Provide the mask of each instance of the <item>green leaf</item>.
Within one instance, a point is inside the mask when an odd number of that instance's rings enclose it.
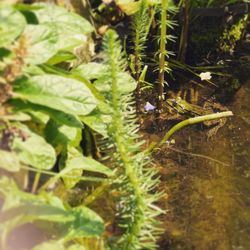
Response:
[[[73,51],[73,47],[74,48],[81,45],[86,39],[86,35],[88,35],[95,30],[87,20],[76,14],[68,12],[65,8],[62,8],[55,5],[49,4],[35,4],[34,6],[44,7],[34,11],[38,19],[40,24],[46,23],[50,25],[55,27],[59,36],[59,40],[58,49],[61,50],[66,50]]]
[[[94,83],[96,88],[100,91],[103,92],[107,92],[111,91],[111,87],[110,78],[108,74],[107,76],[107,71],[109,70],[107,65],[100,63],[91,62],[91,63],[81,65],[71,71],[74,75],[76,75],[80,76],[89,80],[97,79]],[[119,72],[118,79],[118,90],[122,93],[129,93],[135,90],[136,86],[136,83],[134,79],[126,72]]]
[[[20,166],[19,159],[15,153],[7,151],[1,150],[0,151],[0,168],[2,168],[10,172],[18,172],[20,170]]]
[[[51,26],[48,24],[44,24],[40,25],[27,25],[24,32],[25,37],[27,37],[28,43],[27,55],[25,58],[26,63],[31,64],[41,64],[46,62],[53,56],[57,53],[58,49],[58,36],[56,31],[53,26]]]
[[[83,64],[72,70],[71,73],[76,74],[89,80],[97,79],[104,75],[107,72],[108,68],[105,64],[97,63],[93,62],[91,62],[87,64]]]
[[[59,198],[47,193],[41,193],[40,195],[36,195],[19,190],[15,182],[7,177],[2,177],[0,180],[0,192],[4,195],[5,199],[1,214],[0,232],[8,232],[17,226],[38,220],[57,223],[61,228],[63,236],[66,241],[77,237],[92,236],[100,236],[104,230],[104,224],[102,219],[93,211],[85,207],[77,208],[66,208],[63,203]]]
[[[45,64],[47,65],[40,65],[40,66],[45,72],[49,74],[53,74],[76,80],[82,83],[90,90],[97,100],[101,101],[105,101],[105,100],[104,96],[100,94],[100,92],[96,89],[92,83],[85,78],[80,76],[80,75],[72,73],[69,73],[69,72],[55,66],[49,65]]]
[[[118,91],[123,94],[130,93],[135,90],[136,86],[136,82],[128,73],[124,72],[119,72],[117,77],[118,81],[117,86],[118,84]],[[94,82],[95,87],[101,92],[104,93],[109,93],[111,90],[111,80],[109,75],[105,74],[106,75],[103,75],[98,79]]]
[[[46,140],[54,146],[56,147],[60,145],[64,147],[66,147],[68,144],[73,146],[77,146],[80,144],[81,138],[81,129],[77,128],[73,128],[65,125],[61,125],[61,124],[56,122],[51,119],[50,119],[45,128]]]
[[[62,111],[55,110],[48,107],[43,106],[34,104],[26,101],[25,103],[24,101],[17,99],[15,99],[10,102],[17,110],[18,110],[27,112],[32,114],[35,112],[41,112],[46,114],[54,120],[60,124],[66,125],[72,127],[82,128],[83,127],[82,123],[78,117],[74,115],[62,112]]]
[[[66,249],[69,250],[87,250],[83,245],[77,244],[75,244],[70,246]]]
[[[104,165],[97,161],[91,158],[83,156],[82,153],[73,147],[69,147],[68,150],[68,157],[66,166],[60,173],[62,176],[75,169],[79,169],[88,171],[93,172],[101,173],[107,175],[107,176],[111,176],[113,173],[113,171]]]
[[[60,171],[59,176],[63,178],[67,188],[71,188],[75,186],[77,182],[79,182],[81,178],[82,174],[82,173],[85,169],[87,171],[101,173],[110,176],[113,174],[112,170],[111,170],[104,165],[93,159],[92,158],[84,157],[81,152],[79,152],[76,148],[69,146],[67,149],[67,157],[64,164],[64,169]],[[78,178],[67,178],[67,175],[71,176],[80,177]]]
[[[66,51],[58,51],[58,53],[54,56],[47,62],[49,65],[53,65],[58,64],[61,62],[72,61],[70,60],[76,59],[76,57],[73,53]]]
[[[12,7],[8,6],[1,6],[0,4],[0,47],[5,47],[9,45],[11,43],[21,34],[25,27],[26,23],[24,16],[19,12],[14,10]]]
[[[33,248],[31,249],[34,250],[65,250],[63,243],[59,241],[51,241],[47,242],[44,242]]]
[[[16,82],[14,86],[14,90],[17,97],[20,97],[29,101],[33,103],[49,107],[67,113],[74,115],[85,115],[91,112],[96,106],[96,102],[95,98],[91,92],[83,83],[76,80],[60,76],[52,75],[47,74],[47,75],[34,76],[29,79],[22,79]]]
[[[108,135],[108,125],[111,121],[112,119],[111,115],[102,114],[97,110],[95,111],[93,111],[90,115],[84,116],[83,116],[80,118],[83,123],[87,125],[93,130],[105,137],[109,136]]]
[[[27,121],[31,120],[31,117],[27,114],[20,112],[14,112],[16,113],[11,113],[4,115],[3,114],[0,118],[0,120],[15,121]]]
[[[44,138],[32,132],[27,126],[19,124],[15,124],[15,127],[21,130],[24,135],[25,135],[26,139],[24,141],[23,139],[19,137],[15,137],[13,143],[13,149],[16,153],[17,154],[19,159],[24,163],[32,166],[39,169],[51,169],[54,165],[56,160],[56,156],[54,148],[44,140]]]
[[[90,209],[86,207],[79,207],[77,208],[73,208],[71,212],[75,217],[74,223],[65,223],[68,224],[68,228],[66,224],[67,230],[67,234],[64,238],[68,240],[81,237],[88,237],[99,236],[103,233],[104,229],[104,224],[102,218],[93,211]]]

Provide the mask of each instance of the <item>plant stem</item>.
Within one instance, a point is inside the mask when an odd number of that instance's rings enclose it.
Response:
[[[159,63],[159,74],[157,95],[157,119],[160,119],[160,115],[162,111],[164,96],[164,81],[165,65],[166,45],[167,20],[167,14],[168,0],[162,0],[161,6],[162,4],[161,19],[161,27],[160,44]]]
[[[180,42],[178,57],[178,59],[181,63],[185,63],[186,52],[187,46],[188,35],[189,25],[189,0],[184,0],[183,3],[183,25],[181,33]]]
[[[42,173],[38,172],[35,174],[35,178],[33,183],[31,192],[34,193],[36,192],[38,185],[40,180],[41,174]]]
[[[107,188],[110,187],[110,181],[104,181],[101,185],[94,190],[91,194],[86,197],[82,205],[87,206],[89,205],[95,200],[102,195]]]
[[[151,143],[149,147],[146,151],[148,152],[152,152],[154,149],[159,147],[166,143],[166,141],[168,141],[172,135],[181,129],[186,126],[211,120],[220,119],[226,117],[232,116],[234,114],[230,111],[227,111],[223,112],[217,113],[201,116],[199,116],[187,119],[175,125],[167,132],[163,138],[163,139],[156,143],[155,142]]]

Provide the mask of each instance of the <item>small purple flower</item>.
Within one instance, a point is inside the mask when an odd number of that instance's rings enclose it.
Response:
[[[156,110],[154,109],[157,108],[150,103],[148,101],[144,107],[144,108],[147,112],[150,111]]]

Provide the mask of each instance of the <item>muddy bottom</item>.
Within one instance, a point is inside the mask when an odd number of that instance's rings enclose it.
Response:
[[[202,131],[199,127],[186,128],[178,134],[174,136],[175,144],[157,153],[156,157],[158,166],[162,175],[162,183],[161,188],[169,194],[164,202],[160,205],[168,211],[162,219],[166,232],[160,241],[161,249],[169,249],[173,250],[177,249],[214,250],[236,250],[241,249],[246,250],[250,250],[250,80],[237,92],[234,99],[229,107],[235,115],[227,121],[226,125],[218,131],[217,135],[208,140],[206,137],[206,130]]]

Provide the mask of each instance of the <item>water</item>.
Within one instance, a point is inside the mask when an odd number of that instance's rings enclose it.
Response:
[[[204,131],[187,128],[176,136],[176,143],[173,150],[168,149],[165,153],[169,159],[159,160],[158,164],[162,167],[168,168],[163,179],[169,196],[167,200],[163,205],[168,211],[164,219],[164,225],[166,229],[166,233],[161,241],[161,249],[169,249],[173,250],[177,249],[214,250],[250,250],[250,80],[236,93],[233,101],[229,107],[235,115],[227,121],[226,125],[220,129],[216,137],[207,140]]]

